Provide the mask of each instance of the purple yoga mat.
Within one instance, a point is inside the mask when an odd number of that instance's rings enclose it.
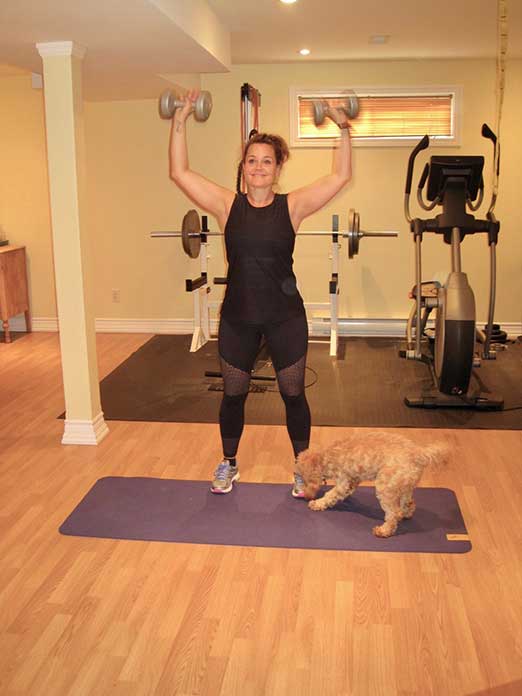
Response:
[[[372,487],[360,486],[350,498],[329,511],[315,512],[308,509],[306,501],[292,498],[289,484],[238,483],[228,495],[215,495],[210,492],[208,482],[135,477],[107,477],[98,480],[58,530],[65,535],[119,539],[226,545],[318,549],[444,553],[464,553],[472,548],[468,539],[449,540],[447,535],[467,535],[455,492],[444,488],[417,488],[414,495],[417,509],[412,519],[401,522],[395,535],[387,539],[375,538],[371,531],[376,524],[381,524],[384,516]]]

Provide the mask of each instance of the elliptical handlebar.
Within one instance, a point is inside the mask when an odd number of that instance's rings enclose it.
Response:
[[[486,138],[491,139],[495,146],[497,142],[497,138],[495,134],[488,125],[489,124],[483,123],[481,131],[481,135]]]
[[[481,135],[486,138],[492,141],[494,148],[494,152],[493,156],[496,163],[495,181],[498,182],[500,167],[500,146],[496,135],[486,123],[483,123],[481,131]],[[497,183],[493,187],[492,195],[490,205],[487,213],[487,217],[490,218],[496,204],[497,194]],[[497,147],[498,149],[498,156],[497,153]]]
[[[424,187],[429,174],[430,168],[428,163],[426,163],[420,179],[417,190],[417,201],[420,207],[425,210],[429,211],[433,210],[435,206],[439,204],[439,198],[435,198],[431,204],[427,204],[423,199],[422,195],[422,191]]]
[[[409,197],[411,192],[411,188],[413,173],[415,159],[419,152],[429,147],[429,136],[425,135],[411,153],[409,157],[405,191],[404,210],[406,218],[408,222],[412,221],[409,208]]]

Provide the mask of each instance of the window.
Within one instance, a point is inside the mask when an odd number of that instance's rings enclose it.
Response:
[[[335,105],[342,104],[346,95],[355,92],[359,100],[359,117],[352,122],[352,136],[354,146],[411,146],[427,133],[436,145],[459,145],[458,115],[461,99],[460,90],[455,87],[437,87],[433,88],[413,88],[409,89],[387,88],[323,89],[318,90],[290,88],[290,138],[292,147],[330,147],[339,134],[337,126],[328,118],[320,127],[315,125],[313,117],[313,100],[326,99]]]

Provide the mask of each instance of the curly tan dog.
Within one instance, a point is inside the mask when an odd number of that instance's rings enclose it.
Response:
[[[376,495],[385,514],[384,525],[373,527],[373,533],[380,537],[388,537],[394,534],[400,520],[411,518],[415,510],[413,491],[421,478],[424,468],[430,464],[442,465],[447,459],[450,450],[445,444],[437,443],[420,446],[400,435],[375,431],[361,431],[320,451],[309,450],[299,453],[295,470],[303,477],[305,485],[304,496],[311,502],[307,503],[312,510],[326,510],[353,493],[362,480],[375,481]],[[335,485],[317,500],[313,500],[324,482],[329,479],[335,479]]]

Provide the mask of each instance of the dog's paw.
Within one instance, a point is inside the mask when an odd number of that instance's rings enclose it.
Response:
[[[383,526],[375,526],[372,530],[373,534],[377,537],[383,538],[387,538],[391,536],[393,534],[389,530],[385,529],[383,524]]]
[[[311,510],[316,511],[320,511],[325,509],[324,505],[322,504],[320,500],[313,500],[308,503],[308,506]]]

